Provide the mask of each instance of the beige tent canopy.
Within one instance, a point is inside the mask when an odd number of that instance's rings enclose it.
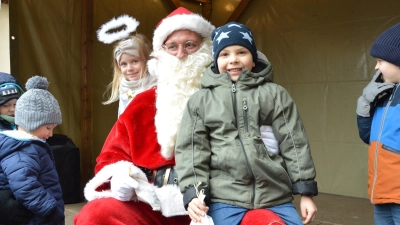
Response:
[[[127,14],[137,19],[140,23],[137,32],[145,34],[150,40],[157,23],[178,6],[183,6],[209,19],[214,25],[219,26],[229,21],[237,21],[246,25],[253,31],[258,49],[262,51],[272,63],[275,73],[275,82],[286,88],[292,96],[300,111],[311,144],[313,157],[316,165],[318,185],[320,192],[365,198],[367,194],[367,147],[358,137],[355,112],[356,100],[374,72],[375,61],[369,54],[370,45],[380,33],[400,21],[400,1],[396,0],[337,0],[333,1],[323,0],[296,1],[292,0],[151,0],[63,0],[15,0],[9,1],[11,71],[23,84],[30,76],[37,75],[46,76],[50,82],[50,90],[59,101],[63,114],[63,124],[57,128],[56,132],[70,136],[79,147],[81,152],[82,187],[92,176],[96,158],[100,151],[107,135],[117,118],[117,104],[103,106],[105,88],[112,78],[112,46],[99,42],[96,37],[96,31],[100,26],[114,17]]]

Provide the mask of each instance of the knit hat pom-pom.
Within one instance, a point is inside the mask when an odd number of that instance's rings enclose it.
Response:
[[[26,88],[27,90],[34,89],[40,89],[47,90],[49,85],[49,81],[48,83],[47,78],[38,76],[35,76],[29,79],[28,80],[26,84]]]

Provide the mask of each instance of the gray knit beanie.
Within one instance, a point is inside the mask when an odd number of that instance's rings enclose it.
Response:
[[[47,91],[49,83],[45,77],[35,76],[27,80],[26,87],[27,90],[17,101],[15,112],[15,124],[23,128],[29,132],[33,131],[43,125],[50,124],[55,124],[59,125],[62,121],[62,117],[61,113],[60,108],[57,101],[50,92]]]

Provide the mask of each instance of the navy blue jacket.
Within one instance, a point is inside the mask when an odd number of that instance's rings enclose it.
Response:
[[[29,224],[45,224],[64,225],[64,203],[62,197],[62,192],[57,172],[55,166],[54,158],[50,147],[46,142],[24,132],[15,130],[13,131],[0,131],[0,190],[11,189],[16,199],[35,215]]]

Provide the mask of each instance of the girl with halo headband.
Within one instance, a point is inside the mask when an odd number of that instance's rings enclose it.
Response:
[[[147,67],[147,61],[149,60],[152,49],[151,43],[143,34],[129,35],[132,32],[134,32],[139,24],[140,23],[133,18],[126,15],[124,15],[116,19],[113,19],[101,27],[98,32],[98,39],[104,43],[108,44],[118,40],[113,49],[113,79],[107,88],[105,94],[110,91],[110,95],[107,101],[103,102],[104,105],[111,104],[119,99],[118,117],[122,114],[127,106],[137,94],[142,92],[156,85],[156,77],[149,74]],[[127,28],[118,32],[109,34],[107,31],[122,26],[123,24]]]

